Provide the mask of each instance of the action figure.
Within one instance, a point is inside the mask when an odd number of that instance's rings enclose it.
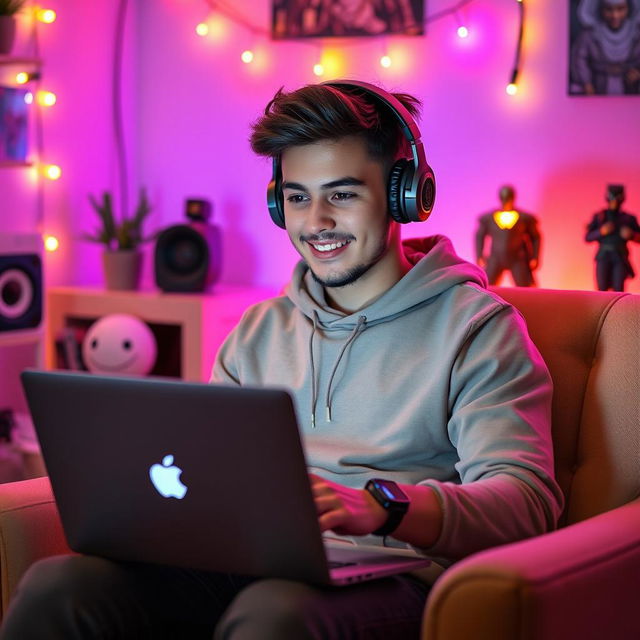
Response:
[[[515,191],[511,185],[503,185],[499,191],[501,210],[489,212],[479,217],[479,225],[476,235],[476,255],[478,265],[485,269],[490,284],[496,284],[504,271],[509,270],[516,286],[529,287],[535,285],[533,273],[538,267],[541,238],[538,228],[537,220],[533,215],[514,209]],[[488,256],[485,252],[485,240],[488,236],[491,240]]]
[[[589,242],[597,241],[600,245],[595,257],[596,263],[596,280],[598,289],[602,291],[612,290],[617,291],[623,291],[625,278],[633,278],[635,274],[629,259],[629,254],[627,246],[628,241],[640,243],[640,227],[635,216],[620,210],[625,198],[625,189],[623,185],[612,184],[608,185],[606,197],[609,207],[596,213],[588,225],[585,240]]]

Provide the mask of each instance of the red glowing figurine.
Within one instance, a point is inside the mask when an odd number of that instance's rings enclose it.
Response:
[[[541,239],[536,218],[532,215],[515,209],[515,189],[509,185],[504,185],[498,190],[502,209],[484,214],[479,219],[479,225],[476,235],[476,251],[477,263],[485,269],[490,284],[496,284],[505,270],[510,271],[515,285],[525,287],[536,286],[533,273],[538,268]],[[488,253],[485,246],[487,237],[490,239]]]

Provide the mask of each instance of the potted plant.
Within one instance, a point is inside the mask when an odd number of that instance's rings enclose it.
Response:
[[[93,234],[84,234],[84,239],[103,244],[105,249],[103,253],[103,264],[107,289],[122,290],[133,290],[138,289],[142,263],[142,253],[139,246],[153,237],[143,237],[143,223],[151,211],[145,188],[141,190],[139,199],[135,214],[131,217],[124,217],[118,221],[114,215],[113,200],[111,192],[104,192],[101,199],[96,199],[93,195],[89,195],[89,199],[99,218],[100,226]]]
[[[10,54],[12,49],[15,38],[16,28],[15,14],[21,10],[26,0],[0,0],[0,55],[5,54]]]

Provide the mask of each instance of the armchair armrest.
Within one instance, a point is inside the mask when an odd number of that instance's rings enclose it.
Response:
[[[620,507],[551,533],[476,554],[451,567],[434,586],[425,611],[422,636],[424,640],[454,640],[472,638],[476,640],[547,640],[559,638],[566,640],[593,640],[605,638],[628,640],[640,637],[640,617],[638,613],[640,586],[640,499]]]
[[[22,575],[36,560],[53,555],[71,552],[67,545],[48,478],[42,477],[19,482],[0,484],[0,580],[1,598],[0,603],[2,615],[6,611],[10,599]]]

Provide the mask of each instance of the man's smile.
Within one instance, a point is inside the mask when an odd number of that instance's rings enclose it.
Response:
[[[310,246],[312,254],[317,257],[324,258],[322,259],[332,258],[344,252],[351,241],[349,240],[344,240],[342,241],[326,241],[322,242],[314,241],[308,241],[308,245]]]

